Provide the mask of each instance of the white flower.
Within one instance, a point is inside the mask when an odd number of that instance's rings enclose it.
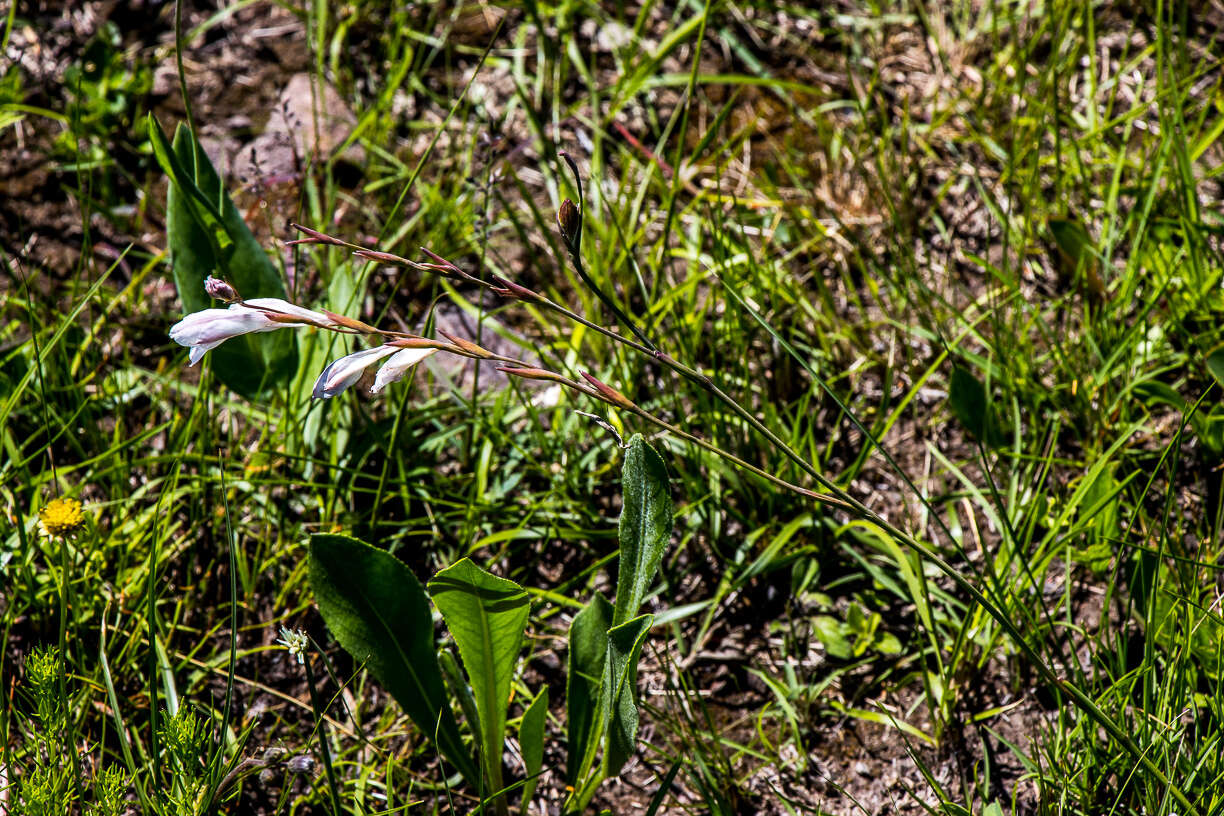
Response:
[[[299,664],[305,664],[305,655],[309,645],[309,640],[306,634],[300,630],[290,630],[282,626],[280,629],[281,637],[277,642],[286,648],[291,656],[296,659]]]
[[[304,324],[308,324],[323,328],[329,328],[338,325],[325,314],[301,307],[278,298],[255,298],[243,301],[241,305],[252,307],[256,307],[260,310],[268,310],[297,318],[303,322],[283,324],[296,326]]]
[[[230,305],[227,309],[207,309],[187,315],[170,329],[169,337],[181,345],[190,347],[189,364],[196,365],[205,353],[231,338],[250,333],[266,332],[285,327],[300,327],[306,325],[325,327],[332,325],[332,321],[323,314],[306,309],[276,298],[260,298]]]
[[[403,348],[396,353],[379,369],[374,383],[370,390],[374,395],[380,392],[390,383],[401,380],[411,368],[438,350],[437,348]]]
[[[377,374],[371,393],[380,393],[387,384],[400,380],[410,368],[438,350],[437,348],[405,348],[390,343],[356,352],[336,360],[327,366],[316,381],[313,391],[314,398],[330,398],[346,390],[358,381],[367,367],[384,357],[391,356]]]
[[[273,321],[267,313],[236,304],[228,309],[208,309],[189,314],[171,328],[169,337],[181,345],[190,347],[190,365],[196,365],[204,354],[228,339],[248,333],[269,331],[287,325]]]
[[[400,350],[393,346],[385,344],[380,346],[359,351],[341,358],[328,365],[317,379],[313,389],[313,397],[317,399],[330,398],[346,390],[359,380],[363,372],[368,366],[380,359]]]

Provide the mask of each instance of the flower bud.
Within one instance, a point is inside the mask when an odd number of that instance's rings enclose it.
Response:
[[[618,391],[607,385],[588,373],[586,372],[579,372],[584,379],[604,401],[622,408],[632,409],[636,407],[634,403]]]
[[[562,236],[571,249],[576,250],[580,242],[582,224],[580,211],[573,201],[567,198],[561,204],[557,212],[557,222]]]
[[[439,333],[452,343],[459,353],[475,358],[482,359],[496,359],[497,355],[472,342],[454,335],[443,330],[439,330]]]
[[[501,296],[520,299],[526,301],[536,301],[541,302],[546,299],[539,294],[518,284],[495,275],[489,290]]]
[[[302,754],[290,758],[286,763],[286,769],[292,773],[307,774],[313,773],[315,768],[315,760],[310,755]]]
[[[225,281],[208,275],[204,283],[204,288],[207,294],[214,299],[229,303],[240,300],[240,296],[234,287]]]
[[[370,249],[359,249],[352,252],[356,256],[387,265],[405,267],[411,265],[408,260],[394,254]]]
[[[533,367],[499,366],[498,370],[508,375],[526,379],[550,381],[573,387],[577,384],[556,373]]]
[[[308,237],[292,240],[285,242],[287,246],[303,244],[321,244],[339,246],[350,246],[346,242],[321,232],[296,223],[291,223],[290,226]]]
[[[337,326],[365,334],[374,334],[379,333],[377,329],[359,320],[335,313],[323,309],[323,313]]]

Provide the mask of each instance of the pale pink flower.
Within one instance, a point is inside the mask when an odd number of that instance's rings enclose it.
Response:
[[[375,382],[369,391],[375,394],[381,392],[388,384],[401,380],[412,367],[437,351],[437,348],[405,348],[400,350],[388,359],[381,367],[376,376]]]
[[[204,354],[230,338],[246,334],[271,331],[280,328],[310,325],[325,327],[332,325],[332,321],[323,314],[306,309],[276,298],[260,298],[230,305],[227,309],[207,309],[187,315],[170,329],[170,338],[181,345],[190,347],[189,361],[191,366],[197,364]]]
[[[300,326],[305,324],[312,325],[322,328],[331,328],[338,325],[325,314],[301,307],[278,298],[255,298],[243,301],[241,305],[252,307],[256,307],[261,310],[278,313],[296,318],[301,322],[284,323],[286,325]]]
[[[381,368],[371,389],[371,393],[379,393],[390,383],[400,380],[410,368],[438,350],[437,348],[404,348],[391,344],[384,345],[356,352],[332,362],[319,376],[313,390],[313,397],[324,399],[332,397],[348,389],[360,379],[365,369],[384,357],[391,357]]]
[[[352,353],[333,362],[326,367],[317,379],[312,392],[314,398],[323,399],[332,397],[346,390],[358,381],[367,367],[382,358],[398,352],[396,347],[384,344],[379,346]]]

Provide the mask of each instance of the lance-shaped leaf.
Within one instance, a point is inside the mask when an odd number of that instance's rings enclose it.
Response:
[[[622,477],[623,503],[619,524],[620,553],[613,625],[620,625],[635,616],[654,578],[672,531],[673,512],[666,468],[662,459],[643,439],[640,434],[635,434],[630,441],[625,456]]]
[[[215,169],[186,126],[179,125],[172,145],[151,114],[147,125],[155,156],[170,181],[167,193],[167,242],[175,281],[185,313],[193,313],[213,305],[204,288],[205,279],[211,274],[234,285],[245,299],[287,297],[279,273],[238,212]],[[290,381],[298,368],[296,337],[292,331],[278,331],[265,334],[251,334],[231,339],[212,351],[213,368],[221,382],[234,391],[253,400]]]
[[[343,535],[317,534],[311,537],[309,563],[310,582],[323,617],[336,640],[359,661],[364,661],[370,672],[392,695],[421,730],[435,740],[442,753],[473,786],[480,784],[478,767],[463,744],[454,716],[447,702],[443,680],[437,660],[432,616],[424,589],[406,565],[384,551]]]
[[[545,727],[548,710],[548,690],[545,686],[531,702],[523,714],[519,731],[519,740],[527,777],[523,790],[521,811],[525,816],[538,783],[538,776],[543,765]]]
[[[603,731],[603,723],[600,717],[601,687],[608,648],[607,630],[612,626],[613,606],[600,594],[596,593],[589,604],[576,614],[570,626],[567,686],[568,749],[566,777],[571,786],[578,787],[593,762],[599,738]]]
[[[529,596],[517,583],[489,574],[465,558],[438,573],[427,586],[457,646],[474,694],[487,773],[493,792],[502,790],[501,760],[511,684],[529,613]]]
[[[636,701],[637,667],[640,653],[653,621],[653,615],[642,615],[607,631],[608,651],[603,680],[603,706],[607,714],[607,736],[604,754],[604,777],[616,776],[634,751],[639,719]]]

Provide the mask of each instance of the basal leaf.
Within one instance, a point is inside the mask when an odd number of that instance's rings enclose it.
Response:
[[[549,704],[547,687],[543,687],[529,705],[523,715],[519,732],[519,740],[527,776],[523,791],[521,812],[527,814],[529,805],[538,783],[537,777],[543,765],[545,727]]]
[[[636,699],[637,666],[640,653],[653,622],[653,615],[642,615],[608,631],[608,654],[605,665],[602,693],[604,709],[608,712],[604,764],[604,777],[616,776],[634,751],[639,720]]]
[[[285,289],[277,270],[243,220],[207,156],[184,125],[178,128],[172,146],[153,117],[149,118],[149,130],[156,157],[170,179],[167,195],[167,239],[175,283],[187,314],[213,306],[202,286],[206,277],[213,274],[235,285],[244,298],[285,297]],[[210,352],[213,368],[221,382],[234,391],[250,399],[257,399],[290,381],[298,368],[296,337],[292,329],[234,337]]]
[[[514,582],[489,574],[465,558],[438,573],[427,586],[455,642],[472,686],[479,718],[485,764],[492,790],[497,791],[502,789],[501,761],[511,684],[529,614],[529,596]]]
[[[601,688],[608,647],[607,632],[612,625],[613,607],[601,594],[596,593],[589,604],[576,614],[570,626],[567,687],[568,748],[566,778],[571,785],[577,787],[592,764],[599,737],[603,731],[603,723],[600,718]]]
[[[1221,387],[1224,387],[1224,346],[1217,346],[1206,356],[1206,366],[1210,374]],[[1220,120],[1224,122],[1224,117]]]
[[[421,730],[435,740],[443,755],[474,785],[479,785],[479,772],[463,742],[448,702],[436,654],[432,616],[424,589],[406,566],[389,554],[350,537],[329,534],[317,534],[311,537],[309,563],[310,582],[323,617],[338,642],[359,661],[364,661],[370,672],[392,695]]]
[[[619,525],[620,554],[613,626],[623,623],[636,614],[654,578],[672,531],[673,515],[667,472],[663,460],[643,439],[640,434],[634,434],[626,452],[622,475],[623,505]]]

